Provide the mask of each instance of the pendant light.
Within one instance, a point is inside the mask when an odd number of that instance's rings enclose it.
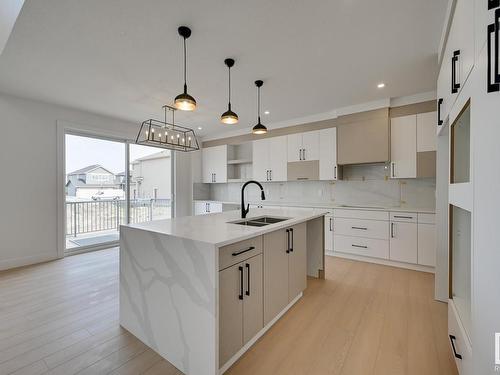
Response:
[[[234,112],[231,109],[231,75],[230,70],[232,66],[234,66],[235,60],[230,58],[228,58],[224,60],[225,65],[228,67],[229,85],[228,94],[229,92],[228,109],[228,110],[221,115],[221,122],[225,124],[229,124],[229,125],[238,123],[238,115]]]
[[[252,132],[254,134],[259,135],[267,133],[267,129],[262,123],[261,125],[260,112],[260,89],[263,84],[263,80],[258,80],[254,82],[257,87],[258,91],[258,124],[253,127]]]
[[[176,108],[180,110],[187,111],[193,111],[196,107],[196,100],[192,96],[187,93],[186,72],[186,59],[187,61],[186,52],[186,39],[190,37],[191,33],[190,27],[182,26],[178,28],[179,35],[183,38],[184,52],[184,91],[176,97],[174,103]]]

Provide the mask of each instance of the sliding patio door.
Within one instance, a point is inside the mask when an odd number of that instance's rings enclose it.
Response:
[[[78,134],[65,134],[65,253],[85,251],[117,245],[119,240],[119,229],[122,224],[144,222],[172,217],[172,156],[170,151],[147,146],[132,144],[128,142]]]

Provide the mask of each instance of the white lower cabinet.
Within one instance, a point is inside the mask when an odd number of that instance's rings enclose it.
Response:
[[[417,224],[415,223],[391,221],[390,234],[390,259],[396,261],[417,264],[418,257],[417,246],[418,235],[417,228]]]
[[[221,202],[201,201],[195,201],[194,204],[194,215],[206,215],[204,214],[223,212],[223,205]]]
[[[450,299],[448,303],[448,336],[451,352],[455,360],[459,374],[473,374],[472,369],[472,348],[466,332],[461,322],[453,301]]]
[[[340,235],[334,235],[334,247],[335,251],[340,252],[376,258],[387,259],[389,258],[389,244],[387,240],[374,239]]]
[[[436,235],[435,224],[418,223],[418,264],[428,266],[435,267],[436,263]]]
[[[326,215],[325,218],[324,222],[325,228],[324,226],[325,240],[325,252],[333,252],[333,220],[334,220],[332,215]]]

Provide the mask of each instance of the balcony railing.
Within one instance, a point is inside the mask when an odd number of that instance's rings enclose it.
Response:
[[[96,201],[66,202],[66,236],[74,236],[87,233],[118,229],[121,224],[127,223],[126,216],[126,207],[127,205],[125,200],[100,200]],[[167,218],[171,216],[171,199],[135,199],[130,201],[130,223],[137,223],[150,221],[159,218]]]

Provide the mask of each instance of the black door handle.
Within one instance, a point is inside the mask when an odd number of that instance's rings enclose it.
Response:
[[[232,256],[237,256],[244,253],[255,249],[255,247],[254,246],[250,246],[249,248],[235,252],[232,253]]]
[[[500,0],[488,0],[488,10],[490,10],[496,8],[500,6]]]
[[[452,94],[457,93],[459,88],[460,88],[460,83],[456,83],[456,63],[458,62],[460,54],[460,50],[456,50],[453,54],[452,61],[452,75],[451,88],[451,92]]]
[[[286,229],[287,237],[287,248],[286,252],[287,254],[290,253],[290,230],[288,229]]]
[[[457,338],[453,335],[449,335],[450,340],[454,354],[455,358],[462,360],[462,356],[456,352],[456,350],[454,342],[456,339]]]
[[[438,101],[438,107],[437,105],[438,113],[438,124],[439,126],[443,125],[443,120],[441,118],[441,106],[443,102],[443,98],[439,98]]]
[[[293,228],[290,228],[291,239],[290,252],[293,252],[294,248],[293,250],[294,244],[294,237]]]
[[[487,53],[487,91],[488,93],[500,91],[500,83],[496,82],[492,82],[491,63],[492,58],[491,54],[491,36],[495,31],[495,24],[489,24],[488,27]],[[499,62],[494,62],[497,63]]]
[[[240,275],[240,293],[238,297],[241,300],[243,300],[243,268],[244,267],[240,266],[238,268]]]
[[[250,264],[246,263],[245,265],[247,269],[247,286],[246,295],[249,296],[250,296]]]

